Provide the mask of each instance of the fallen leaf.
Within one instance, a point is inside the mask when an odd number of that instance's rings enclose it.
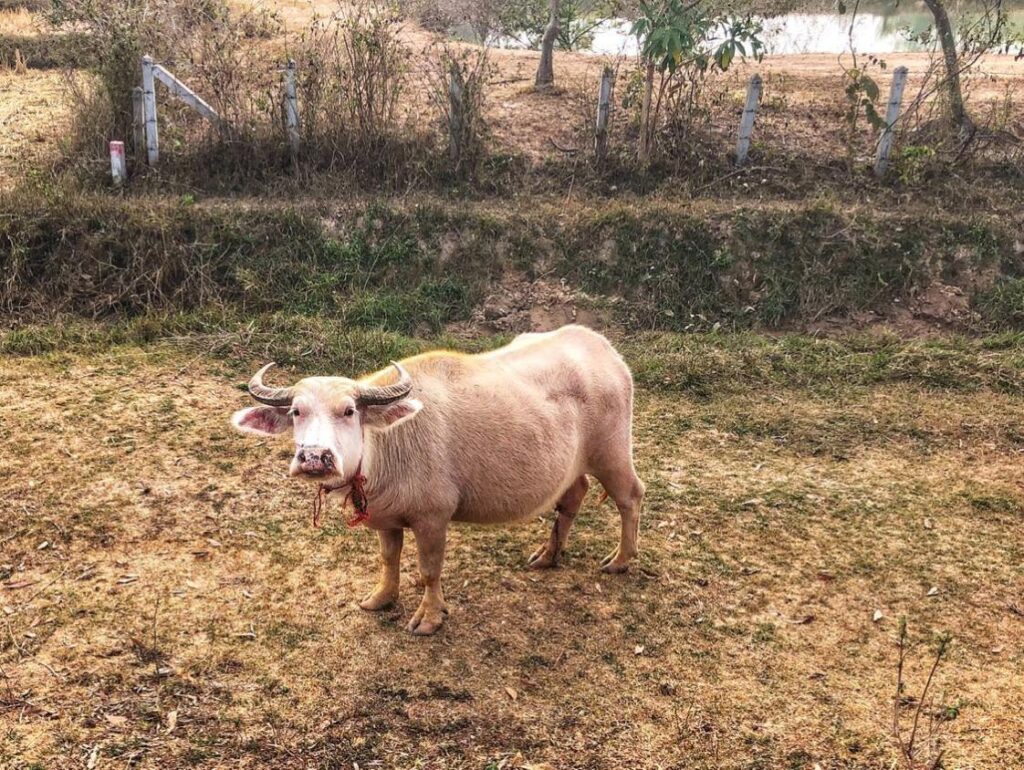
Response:
[[[936,586],[932,586],[929,590],[925,596],[932,597],[939,595],[939,590]]]
[[[876,609],[874,613],[872,618],[873,622],[879,622],[884,616],[882,610]]]
[[[48,541],[43,541],[37,546],[37,550],[44,550],[50,547],[51,543]]]
[[[634,649],[634,654],[637,655],[641,655],[645,652],[645,647],[642,645],[637,645]]]
[[[222,547],[221,542],[213,538],[207,538],[207,543],[213,547],[218,548]]]
[[[105,718],[110,725],[116,727],[121,727],[125,725],[128,721],[127,717],[118,715],[105,714]]]
[[[166,716],[166,727],[165,732],[169,734],[174,731],[177,723],[177,718],[178,714],[177,710],[170,710]]]
[[[924,527],[929,530],[933,528],[933,524],[931,519],[926,517],[924,520]]]
[[[787,620],[788,623],[793,624],[799,625],[808,624],[814,621],[816,616],[813,614],[808,614],[792,620]]]
[[[89,755],[86,766],[87,770],[93,770],[96,768],[98,760],[100,746],[97,743],[92,749]]]
[[[506,686],[504,689],[507,694],[512,701],[517,701],[518,693],[513,688]]]
[[[137,574],[125,574],[120,577],[117,581],[118,584],[127,584],[135,582],[140,578]]]

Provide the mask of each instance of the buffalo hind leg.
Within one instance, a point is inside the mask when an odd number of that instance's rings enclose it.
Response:
[[[610,573],[619,573],[627,571],[629,563],[638,553],[637,545],[639,517],[646,486],[636,475],[631,462],[628,462],[619,470],[597,476],[609,495],[614,501],[621,517],[621,531],[619,546],[600,563],[602,571]]]
[[[530,557],[528,561],[529,568],[534,569],[550,568],[556,566],[567,541],[572,524],[581,507],[589,487],[589,481],[585,475],[580,475],[560,498],[556,506],[557,516],[552,527],[551,534],[547,543],[536,550]]]
[[[380,578],[374,590],[358,604],[363,610],[374,611],[385,609],[397,600],[399,592],[400,561],[404,537],[404,533],[402,529],[382,530],[378,532],[380,544],[382,570]]]
[[[439,526],[422,527],[414,530],[418,555],[419,570],[425,589],[421,603],[407,626],[408,631],[417,635],[432,635],[443,623],[447,610],[441,586],[441,574],[444,556],[447,524]]]

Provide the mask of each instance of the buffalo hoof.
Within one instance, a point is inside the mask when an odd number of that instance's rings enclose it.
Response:
[[[393,605],[398,598],[397,591],[390,590],[381,588],[377,588],[362,600],[359,603],[360,608],[367,611],[379,611],[387,608]]]
[[[422,603],[407,626],[407,631],[415,635],[426,636],[434,633],[444,624],[444,617],[447,610],[443,607],[439,608],[431,606],[427,607]]]
[[[611,554],[610,554],[601,561],[600,568],[602,572],[610,574],[619,574],[624,573],[628,570],[630,558],[621,556],[618,548]]]
[[[527,565],[529,569],[544,569],[556,567],[558,560],[556,554],[551,553],[548,546],[544,545],[539,548],[529,557]]]

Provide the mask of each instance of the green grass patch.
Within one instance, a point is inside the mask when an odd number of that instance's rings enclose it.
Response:
[[[330,212],[319,208],[227,206],[197,203],[191,198],[124,198],[64,190],[23,191],[0,198],[0,267],[7,278],[0,288],[0,306],[22,318],[63,312],[91,318],[132,317],[158,312],[222,310],[236,314],[281,313],[343,319],[351,326],[417,334],[438,334],[449,322],[466,320],[502,277],[512,272],[523,280],[563,281],[600,307],[612,307],[617,322],[634,331],[775,328],[871,309],[882,311],[907,299],[966,260],[978,270],[998,264],[1011,249],[1013,233],[1000,218],[848,213],[819,203],[769,210],[751,206],[715,212],[697,212],[664,203],[512,207],[497,211],[481,203],[397,205],[379,201]],[[1002,288],[988,317],[994,327],[1024,327],[1024,314],[1013,311],[1020,289]]]

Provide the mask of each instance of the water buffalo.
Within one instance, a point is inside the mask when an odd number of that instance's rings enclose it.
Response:
[[[452,521],[493,524],[525,520],[554,508],[558,512],[549,540],[528,559],[532,569],[555,566],[589,486],[587,476],[595,477],[615,503],[622,519],[619,546],[600,563],[605,572],[624,572],[636,554],[639,515],[645,487],[635,472],[632,455],[632,376],[627,366],[605,337],[585,327],[572,325],[547,333],[522,334],[507,346],[476,356],[439,350],[415,356],[363,378],[309,377],[289,387],[269,387],[262,382],[270,363],[252,377],[248,393],[264,405],[243,409],[233,414],[232,425],[246,433],[275,434],[292,429],[296,447],[289,474],[318,481],[322,491],[342,493],[355,504],[358,519],[379,533],[383,570],[377,586],[359,605],[366,610],[381,610],[395,601],[399,591],[399,568],[405,528],[413,530],[425,594],[407,629],[416,634],[431,634],[441,626],[446,610],[440,580],[448,526]]]

